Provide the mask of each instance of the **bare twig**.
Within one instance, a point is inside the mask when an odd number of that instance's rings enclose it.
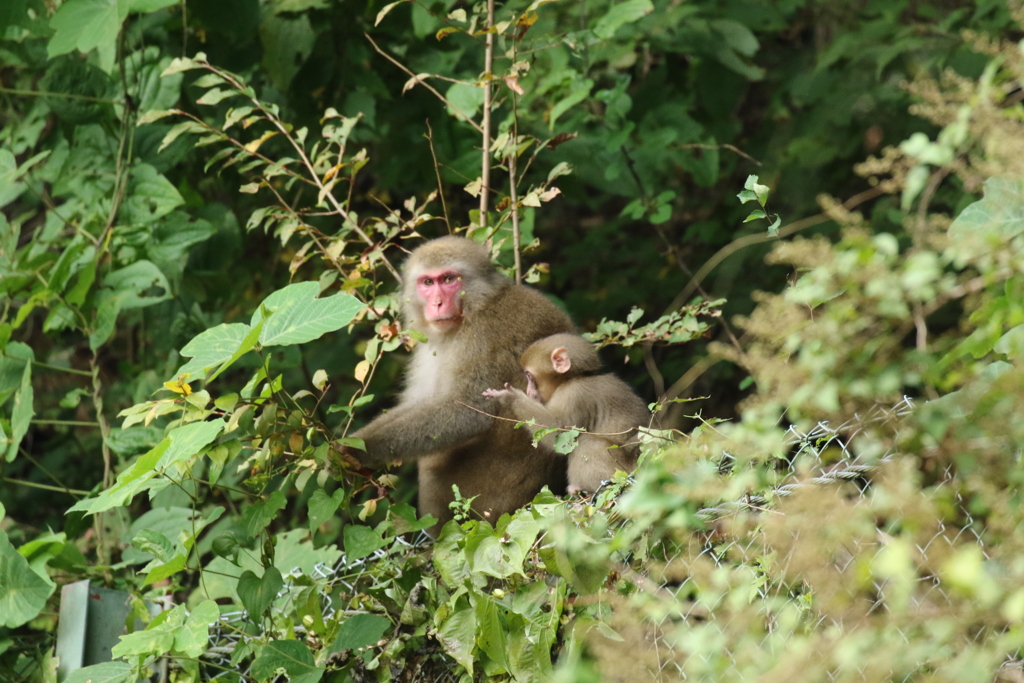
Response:
[[[709,356],[707,356],[696,363],[660,397],[658,402],[667,402],[678,397],[687,389],[705,372],[722,359]]]
[[[684,304],[712,270],[734,253],[745,247],[764,242],[779,239],[799,231],[829,221],[828,215],[824,212],[792,223],[782,228],[774,236],[767,233],[757,233],[740,238],[727,245],[714,254],[697,272],[691,280],[670,305],[667,310],[675,310]],[[848,210],[862,203],[883,194],[884,190],[880,188],[872,188],[856,195],[842,204],[844,208]]]
[[[438,191],[442,206],[445,222],[450,235],[452,230],[447,207],[436,154],[432,134],[432,128],[428,118],[426,122],[428,130],[426,137],[428,141],[433,161],[434,168],[438,186]]]
[[[378,46],[368,34],[364,33],[364,35],[378,53],[411,77],[416,78],[418,83],[424,87],[438,98],[454,111],[457,115],[463,119],[479,132],[483,133],[483,128],[471,118],[454,105],[430,84],[420,79],[409,69]]]
[[[691,143],[679,145],[680,149],[727,149],[759,166],[763,164],[762,163],[733,145],[725,143],[716,144]]]
[[[484,73],[484,93],[482,123],[482,131],[481,188],[479,197],[480,227],[485,229],[488,223],[490,163],[492,88],[491,79],[493,66],[494,34],[493,30],[495,5],[494,0],[487,0],[487,11],[488,9]],[[488,248],[492,241],[488,238]]]
[[[518,201],[516,182],[517,152],[514,148],[508,158],[510,186],[511,211],[515,280],[517,284],[521,283],[522,275],[521,252],[521,237],[519,224]]]

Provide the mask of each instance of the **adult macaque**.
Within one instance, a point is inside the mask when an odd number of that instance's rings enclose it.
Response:
[[[482,396],[484,389],[509,383],[526,386],[517,358],[533,342],[548,335],[575,329],[569,317],[536,290],[512,282],[495,269],[484,247],[464,238],[451,236],[429,241],[413,251],[404,267],[402,295],[405,325],[426,335],[429,341],[414,348],[399,404],[353,435],[365,441],[366,451],[347,451],[367,465],[378,466],[392,460],[417,460],[420,515],[432,514],[441,520],[433,530],[434,536],[452,516],[448,504],[454,499],[452,485],[457,485],[463,498],[475,497],[472,508],[495,523],[500,515],[526,505],[545,484],[557,492],[565,491],[565,458],[554,458],[533,448],[528,433],[514,429],[514,422],[491,418],[491,403]]]
[[[630,473],[636,467],[639,450],[637,427],[650,425],[651,415],[645,404],[623,381],[611,374],[595,374],[601,367],[600,359],[592,345],[576,334],[558,334],[536,341],[523,353],[521,363],[528,383],[525,392],[506,385],[505,389],[490,389],[484,392],[485,397],[501,398],[502,413],[511,412],[515,419],[532,423],[530,427],[534,434],[543,427],[582,427],[588,431],[580,435],[577,447],[568,458],[568,492],[593,491],[619,469]],[[554,435],[546,435],[541,442],[544,451],[552,453]]]

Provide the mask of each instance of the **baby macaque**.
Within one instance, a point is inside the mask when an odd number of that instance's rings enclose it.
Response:
[[[584,428],[574,452],[568,457],[568,492],[593,491],[619,469],[630,473],[636,466],[640,449],[636,437],[638,427],[649,425],[651,416],[644,402],[623,381],[611,374],[595,374],[601,369],[601,362],[593,346],[577,334],[562,333],[546,337],[530,345],[519,359],[527,378],[526,392],[507,386],[503,389],[487,389],[483,395],[503,401],[502,415],[511,414],[515,419],[530,423],[534,433],[543,428]],[[547,449],[553,448],[554,435],[547,435],[540,444]]]

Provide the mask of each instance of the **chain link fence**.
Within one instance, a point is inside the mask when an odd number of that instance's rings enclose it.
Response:
[[[889,667],[876,656],[837,664],[839,649],[796,676],[796,680],[846,681],[853,680],[911,681],[920,679],[929,666],[928,656],[915,661],[914,649],[930,613],[946,614],[954,609],[954,599],[936,573],[917,572],[911,585],[864,568],[884,566],[892,545],[879,524],[868,533],[850,534],[839,528],[827,558],[807,571],[800,556],[802,540],[768,543],[773,521],[785,517],[790,501],[827,490],[841,509],[822,512],[825,536],[833,518],[842,523],[846,512],[870,501],[877,477],[900,456],[894,449],[866,461],[854,454],[851,444],[865,429],[884,428],[898,435],[899,423],[915,409],[908,398],[898,404],[836,426],[820,422],[804,433],[791,426],[788,433],[792,457],[778,461],[778,483],[771,489],[697,511],[709,531],[661,541],[659,562],[640,567],[630,556],[624,559],[638,568],[625,578],[635,584],[633,612],[620,600],[611,607],[610,622],[623,619],[642,624],[642,636],[631,640],[628,627],[619,628],[624,642],[610,646],[590,642],[598,660],[605,659],[639,658],[622,673],[610,673],[604,680],[750,680],[754,670],[763,673],[765,653],[781,654],[798,634],[803,647],[816,638],[836,649],[845,638],[851,643],[879,638],[897,653]],[[331,589],[319,591],[325,621],[344,611],[355,614],[361,609],[349,609],[352,598],[379,584],[378,568],[397,551],[385,548],[354,562],[343,557],[333,566],[318,565],[308,578],[296,570],[289,574],[278,598],[292,602],[311,581]],[[987,559],[985,545],[968,505],[952,482],[952,472],[935,473],[933,485],[956,507],[956,514],[937,517],[909,551],[925,566],[930,556],[945,556],[955,545],[974,544]],[[211,670],[238,673],[233,657],[253,635],[247,613],[226,613],[211,634],[206,660],[215,665]],[[400,680],[459,681],[458,669],[437,645],[417,660],[417,672],[400,674]],[[709,587],[710,573],[702,568],[721,571],[727,582],[742,574],[750,583],[745,605],[737,608],[735,586]],[[981,623],[967,632],[976,643],[1002,634],[1004,626]],[[424,553],[432,541],[422,533],[414,541],[396,540],[408,557]],[[1020,660],[1010,656],[1000,672],[1000,680],[1024,681]],[[902,600],[912,618],[902,625],[899,618],[886,619],[893,600]],[[830,594],[863,574],[856,596]],[[829,600],[844,604],[862,602],[853,620],[849,609],[829,608]],[[304,625],[295,625],[295,638],[314,638]],[[388,645],[383,641],[365,649],[375,657]],[[724,473],[736,466],[726,456],[719,465]],[[869,620],[876,630],[869,639],[864,628]],[[745,520],[735,528],[725,528],[736,519]],[[377,680],[368,670],[366,680]]]

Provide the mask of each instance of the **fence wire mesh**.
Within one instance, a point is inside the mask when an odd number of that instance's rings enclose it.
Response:
[[[624,658],[627,673],[606,676],[605,680],[748,680],[757,673],[750,650],[751,634],[756,633],[757,656],[785,649],[792,634],[817,633],[834,643],[857,632],[863,622],[851,620],[845,612],[813,604],[816,596],[827,594],[827,577],[849,578],[851,573],[864,572],[865,557],[874,562],[887,548],[886,538],[874,528],[875,535],[844,536],[829,556],[829,566],[818,568],[825,576],[826,591],[809,589],[807,580],[788,580],[790,563],[800,564],[796,553],[772,558],[776,572],[765,571],[752,582],[746,605],[738,608],[728,590],[709,589],[700,565],[749,573],[766,551],[764,521],[778,514],[785,501],[809,490],[841,486],[844,498],[852,506],[872,495],[872,477],[900,454],[896,450],[875,454],[869,462],[857,457],[851,445],[863,430],[883,426],[898,431],[899,421],[915,409],[910,399],[839,425],[820,423],[803,432],[792,426],[787,433],[792,457],[779,460],[778,484],[768,490],[698,510],[697,515],[712,531],[703,534],[689,534],[684,542],[661,542],[659,562],[634,570],[635,596],[647,594],[638,619],[648,627],[639,643],[628,640],[613,657]],[[951,595],[935,573],[916,576],[913,586],[897,585],[884,578],[870,577],[871,593],[874,596],[861,612],[864,618],[886,613],[895,593],[908,603],[918,620],[902,631],[896,620],[884,628],[885,646],[899,652],[890,668],[866,657],[868,664],[837,664],[834,658],[797,674],[796,680],[853,681],[853,680],[918,681],[928,665],[926,658],[916,662],[913,645],[929,612],[941,614],[950,606]],[[330,588],[319,592],[324,619],[332,619],[341,610],[355,614],[361,609],[349,609],[349,599],[378,585],[377,567],[395,549],[382,548],[369,556],[351,562],[344,556],[334,566],[318,565],[309,577],[297,569],[286,575],[278,600],[297,601],[310,580]],[[215,666],[210,671],[248,675],[236,666],[247,640],[256,637],[244,610],[224,614],[210,634],[210,649],[204,657]],[[985,556],[985,544],[965,501],[954,487],[948,492],[958,510],[954,524],[938,519],[930,534],[912,549],[921,558],[969,539]],[[421,669],[401,675],[399,679],[432,681],[460,680],[455,664],[441,655],[440,645],[416,664]],[[1021,661],[1009,656],[1001,671],[1000,680],[1024,680]],[[411,541],[398,540],[410,556],[423,552],[432,542],[425,534]],[[716,524],[742,516],[754,521],[741,526],[744,532],[717,533]],[[981,624],[969,636],[978,641],[998,635],[1001,627]],[[952,479],[949,472],[936,476],[938,488]],[[308,638],[304,625],[295,625],[295,638]],[[367,650],[380,655],[384,642]],[[725,472],[731,465],[728,455],[720,465]]]

